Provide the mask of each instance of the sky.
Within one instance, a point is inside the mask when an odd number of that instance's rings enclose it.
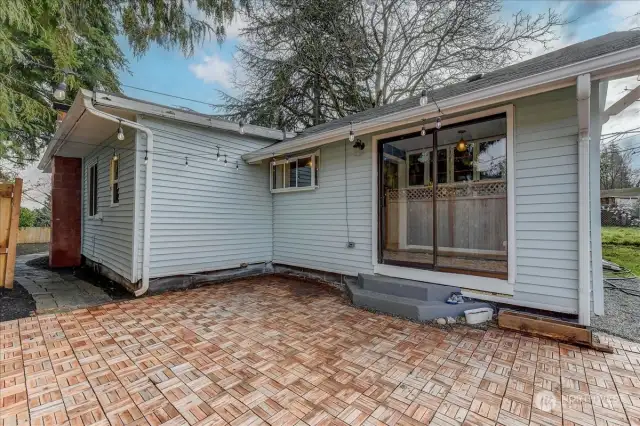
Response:
[[[237,20],[228,28],[226,41],[220,45],[214,38],[198,47],[192,56],[187,58],[178,50],[167,50],[154,46],[141,57],[135,57],[124,38],[119,38],[118,42],[129,62],[129,72],[121,72],[120,77],[125,95],[167,105],[184,107],[205,113],[212,113],[211,104],[221,103],[220,91],[233,95],[239,94],[232,82],[234,73],[239,72],[234,58],[240,38],[241,20]],[[520,10],[531,14],[546,13],[550,8],[561,14],[570,23],[557,32],[557,39],[549,46],[553,50],[611,32],[631,29],[640,27],[640,1],[628,0],[605,1],[593,0],[540,1],[536,0],[505,0],[502,15],[507,19]],[[612,119],[603,127],[603,134],[627,130],[640,126],[640,101]],[[626,91],[640,85],[639,77],[633,77],[609,83],[607,106],[623,96]],[[25,180],[25,186],[47,181],[49,176],[40,174],[34,164],[21,173]],[[640,146],[640,134],[620,141],[621,147]],[[192,102],[139,90],[132,87],[145,89],[200,101]],[[533,46],[531,57],[545,53],[544,49]],[[33,208],[39,206],[36,202],[25,200],[23,206]],[[640,155],[635,156],[635,166],[640,168]]]

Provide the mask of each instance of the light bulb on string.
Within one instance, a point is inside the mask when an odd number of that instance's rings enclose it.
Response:
[[[244,134],[244,122],[245,121],[241,120],[239,122],[239,132],[241,135]]]
[[[437,117],[435,123],[435,125],[436,129],[440,129],[442,126],[442,121],[440,117]]]
[[[424,119],[423,122],[421,130],[421,136],[425,136],[427,132],[424,122]]]
[[[350,122],[350,128],[349,137],[349,141],[352,142],[355,140],[355,134],[353,130],[353,122]]]
[[[117,132],[117,139],[121,141],[122,141],[126,138],[125,137],[121,123],[121,120],[119,120],[119,126]]]
[[[423,89],[421,93],[420,102],[420,106],[426,106],[428,102],[427,90],[425,89]]]
[[[54,92],[53,95],[56,100],[61,101],[65,100],[66,96],[67,85],[65,79],[66,81],[66,73],[65,73],[61,82],[59,83]]]

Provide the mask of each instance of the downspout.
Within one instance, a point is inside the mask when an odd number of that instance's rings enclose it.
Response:
[[[96,109],[86,96],[83,100],[86,111],[94,115],[113,122],[139,130],[145,133],[147,137],[146,147],[147,153],[147,163],[145,173],[145,194],[144,198],[145,202],[144,209],[143,248],[143,259],[142,280],[140,288],[133,293],[137,297],[143,295],[148,291],[149,285],[150,257],[150,228],[152,189],[153,144],[153,134],[150,129],[138,123],[118,117]],[[132,249],[137,251],[137,246]]]
[[[589,149],[590,137],[591,77],[589,73],[578,76],[576,93],[577,97],[578,127],[578,180],[578,198],[579,202],[578,217],[578,257],[579,261],[578,288],[578,307],[579,323],[586,326],[590,325],[590,309],[591,305],[590,282],[590,214],[589,203],[590,183],[589,179],[590,175]]]

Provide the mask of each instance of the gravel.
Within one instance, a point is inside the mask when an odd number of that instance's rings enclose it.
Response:
[[[640,278],[633,278],[631,279],[625,279],[605,280],[604,287],[605,316],[592,316],[592,328],[613,335],[634,341],[640,342]]]

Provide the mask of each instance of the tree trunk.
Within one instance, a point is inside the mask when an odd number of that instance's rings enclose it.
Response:
[[[320,107],[321,99],[320,84],[318,74],[314,78],[314,82],[313,89],[314,93],[313,100],[314,98],[313,105],[313,126],[321,124]]]

